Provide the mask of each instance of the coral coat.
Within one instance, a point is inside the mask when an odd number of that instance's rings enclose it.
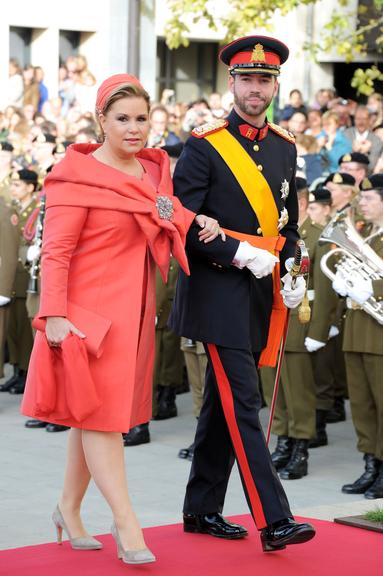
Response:
[[[37,333],[29,367],[27,382],[21,409],[24,415],[40,418],[51,422],[86,429],[122,432],[151,419],[152,370],[154,355],[155,295],[155,263],[159,266],[162,276],[166,279],[171,251],[184,270],[189,271],[184,249],[185,235],[196,214],[183,208],[173,195],[168,156],[159,149],[144,149],[137,156],[145,170],[143,180],[131,177],[96,160],[92,155],[97,145],[70,145],[64,160],[57,165],[45,181],[47,204],[44,230],[42,260],[42,285],[39,317],[66,316],[72,304],[90,314],[95,314],[110,327],[103,341],[102,353],[99,357],[88,352],[89,370],[101,405],[81,421],[76,420],[70,410],[71,396],[65,385],[68,364],[56,363],[57,351],[51,351],[52,364],[45,374],[54,374],[56,394],[55,407],[48,413],[42,415],[37,401],[46,391],[39,376],[47,359],[46,338],[44,332]],[[159,195],[171,197],[173,205],[172,220],[161,219],[155,203]],[[88,332],[94,330],[90,324]]]

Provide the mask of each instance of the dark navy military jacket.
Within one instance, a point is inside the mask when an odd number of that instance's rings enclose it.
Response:
[[[199,227],[194,224],[188,232],[186,245],[191,275],[180,273],[169,325],[176,333],[195,340],[233,348],[244,348],[259,351],[266,345],[269,321],[272,304],[272,276],[257,280],[246,267],[242,270],[231,265],[239,244],[238,240],[228,237],[224,243],[220,237],[208,244],[198,241]],[[256,215],[234,176],[220,155],[206,139],[191,136],[186,143],[182,154],[177,164],[174,176],[175,195],[179,197],[184,206],[197,213],[201,213],[217,219],[221,227],[253,235],[262,235]],[[289,184],[289,193],[285,205],[289,213],[289,222],[280,232],[287,240],[281,255],[281,277],[285,272],[284,261],[294,254],[296,241],[299,237],[297,231],[298,210],[295,183],[296,149],[294,144],[269,128],[263,140],[251,140],[241,134],[240,127],[247,123],[233,110],[229,116],[227,129],[240,143],[261,170],[273,193],[279,212],[282,207],[281,192],[282,183],[285,179]]]

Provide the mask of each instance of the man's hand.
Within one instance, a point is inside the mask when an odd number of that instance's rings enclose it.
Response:
[[[289,308],[295,308],[299,306],[303,299],[305,294],[306,288],[306,282],[302,276],[297,276],[294,288],[292,286],[292,276],[288,273],[280,279],[283,284],[283,288],[281,292],[283,299],[284,304]]]
[[[322,348],[326,345],[326,343],[319,341],[316,340],[309,337],[306,337],[304,343],[305,346],[308,352],[312,353]]]
[[[340,296],[345,297],[347,294],[348,289],[345,278],[341,271],[338,270],[335,275],[335,277],[332,283],[332,287]]]
[[[360,305],[364,304],[373,294],[373,289],[372,282],[370,278],[365,279],[356,273],[349,275],[346,280],[345,276],[339,271],[337,271],[332,286],[335,291],[342,296],[348,296],[355,302]]]
[[[241,242],[235,255],[233,261],[233,265],[241,269],[247,267],[257,279],[270,275],[273,271],[275,264],[279,261],[278,258],[266,250],[257,248],[246,242]]]
[[[356,274],[352,278],[352,287],[348,287],[347,295],[355,302],[360,305],[364,304],[373,294],[373,289],[372,282],[370,278],[365,279],[360,276]]]

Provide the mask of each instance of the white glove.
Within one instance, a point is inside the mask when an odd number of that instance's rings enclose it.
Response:
[[[336,293],[337,292],[340,296],[346,296],[348,291],[348,287],[346,283],[346,280],[343,274],[338,270],[332,283],[332,287]]]
[[[334,325],[333,324],[330,328],[328,336],[329,340],[330,339],[339,335],[339,329]]]
[[[296,308],[302,301],[304,297],[306,289],[306,284],[305,279],[301,276],[296,277],[296,282],[294,288],[292,288],[292,276],[288,273],[280,279],[284,285],[282,290],[280,291],[283,298],[284,304],[289,308]]]
[[[267,276],[272,273],[275,265],[279,260],[278,258],[266,250],[257,248],[253,246],[246,241],[240,243],[232,263],[235,266],[241,269],[247,267],[257,279]]]
[[[3,306],[7,305],[11,300],[10,298],[0,295],[0,307]]]
[[[26,260],[29,262],[31,262],[40,256],[41,252],[41,250],[38,246],[34,245],[30,245],[27,251]]]
[[[305,346],[308,352],[315,352],[320,349],[324,347],[326,343],[313,339],[309,337],[306,337],[304,343]]]
[[[355,302],[360,305],[362,305],[369,298],[373,295],[373,289],[372,282],[370,278],[365,279],[355,274],[350,279],[354,286],[348,288],[347,295]]]

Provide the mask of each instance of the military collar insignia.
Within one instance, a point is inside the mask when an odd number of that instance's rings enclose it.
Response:
[[[277,134],[286,140],[294,144],[295,144],[295,137],[293,133],[273,123],[269,122],[268,124],[270,129]]]
[[[263,45],[261,43],[257,43],[254,47],[251,57],[251,61],[264,62],[266,61]]]
[[[263,140],[266,136],[268,132],[268,124],[261,128],[257,128],[245,123],[238,126],[240,132],[242,136],[252,141],[256,140],[259,141]]]
[[[194,136],[198,138],[203,138],[208,135],[220,130],[224,128],[229,124],[227,120],[223,119],[215,119],[204,124],[193,129],[191,133]]]
[[[285,178],[282,182],[280,191],[281,193],[281,198],[284,200],[288,197],[289,193],[289,184],[287,180]]]

